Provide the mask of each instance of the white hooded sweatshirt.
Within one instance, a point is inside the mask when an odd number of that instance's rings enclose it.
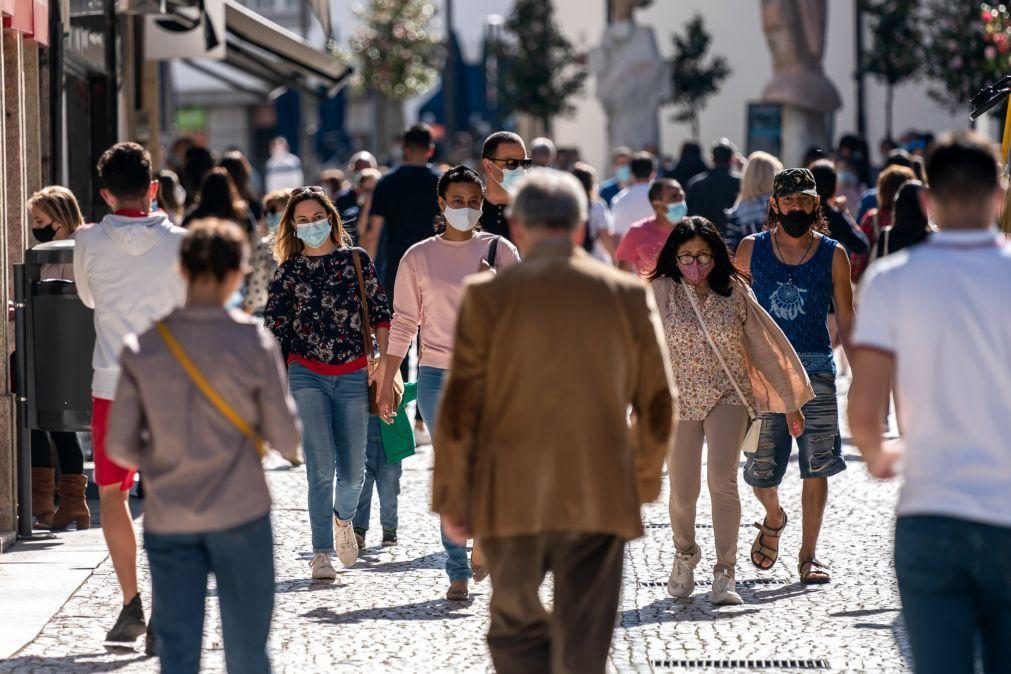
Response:
[[[135,217],[114,214],[106,216],[101,222],[79,229],[75,237],[74,269],[78,294],[85,305],[95,310],[96,343],[93,360],[94,373],[92,387],[93,397],[114,400],[120,371],[119,358],[125,336],[144,332],[155,322],[185,303],[186,286],[179,267],[179,252],[185,230],[171,225],[164,212],[154,212],[147,216]]]

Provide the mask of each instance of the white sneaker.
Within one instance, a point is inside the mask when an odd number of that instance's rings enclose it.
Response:
[[[321,552],[315,554],[311,560],[310,565],[312,572],[312,578],[320,580],[334,580],[336,577],[336,572],[331,562],[329,554]]]
[[[734,578],[726,571],[721,569],[715,572],[712,590],[712,603],[715,605],[739,605],[743,604],[743,600],[740,595],[736,592]]]
[[[667,585],[667,591],[672,597],[679,598],[690,597],[695,587],[694,570],[701,558],[700,546],[696,545],[693,554],[676,553],[675,560]]]
[[[333,527],[336,555],[344,567],[350,567],[354,565],[358,559],[359,547],[350,521],[345,522],[334,516],[334,523]]]

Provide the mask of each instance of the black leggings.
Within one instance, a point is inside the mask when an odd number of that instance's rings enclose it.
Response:
[[[60,473],[65,475],[84,474],[84,458],[83,451],[74,432],[46,432],[38,430],[31,430],[31,467],[55,468],[52,449],[55,445]]]

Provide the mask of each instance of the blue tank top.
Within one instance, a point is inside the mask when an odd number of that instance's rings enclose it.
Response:
[[[806,262],[797,266],[785,265],[775,254],[770,232],[766,231],[756,235],[751,260],[751,271],[753,278],[753,289],[759,302],[780,326],[797,352],[808,374],[823,372],[835,372],[831,341],[827,325],[827,316],[832,305],[834,288],[832,266],[837,241],[826,237],[821,238],[814,255]]]

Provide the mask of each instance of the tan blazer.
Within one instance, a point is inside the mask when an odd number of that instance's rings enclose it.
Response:
[[[806,403],[814,398],[814,393],[808,376],[796,352],[781,328],[759,303],[750,287],[740,284],[737,289],[743,290],[747,299],[747,313],[744,326],[744,345],[747,357],[749,374],[757,410],[766,413],[784,413],[798,411]],[[667,316],[672,278],[661,277],[652,281],[651,285],[662,316]],[[700,348],[711,348],[706,341]]]
[[[453,358],[436,426],[433,510],[444,515],[468,518],[476,537],[501,537],[554,532],[610,533],[629,540],[643,534],[639,507],[659,496],[662,464],[670,448],[676,419],[676,395],[660,322],[649,289],[635,277],[603,265],[567,242],[544,242],[523,262],[496,275],[482,274],[470,279],[460,310]],[[630,433],[628,409],[636,411],[637,427]]]

